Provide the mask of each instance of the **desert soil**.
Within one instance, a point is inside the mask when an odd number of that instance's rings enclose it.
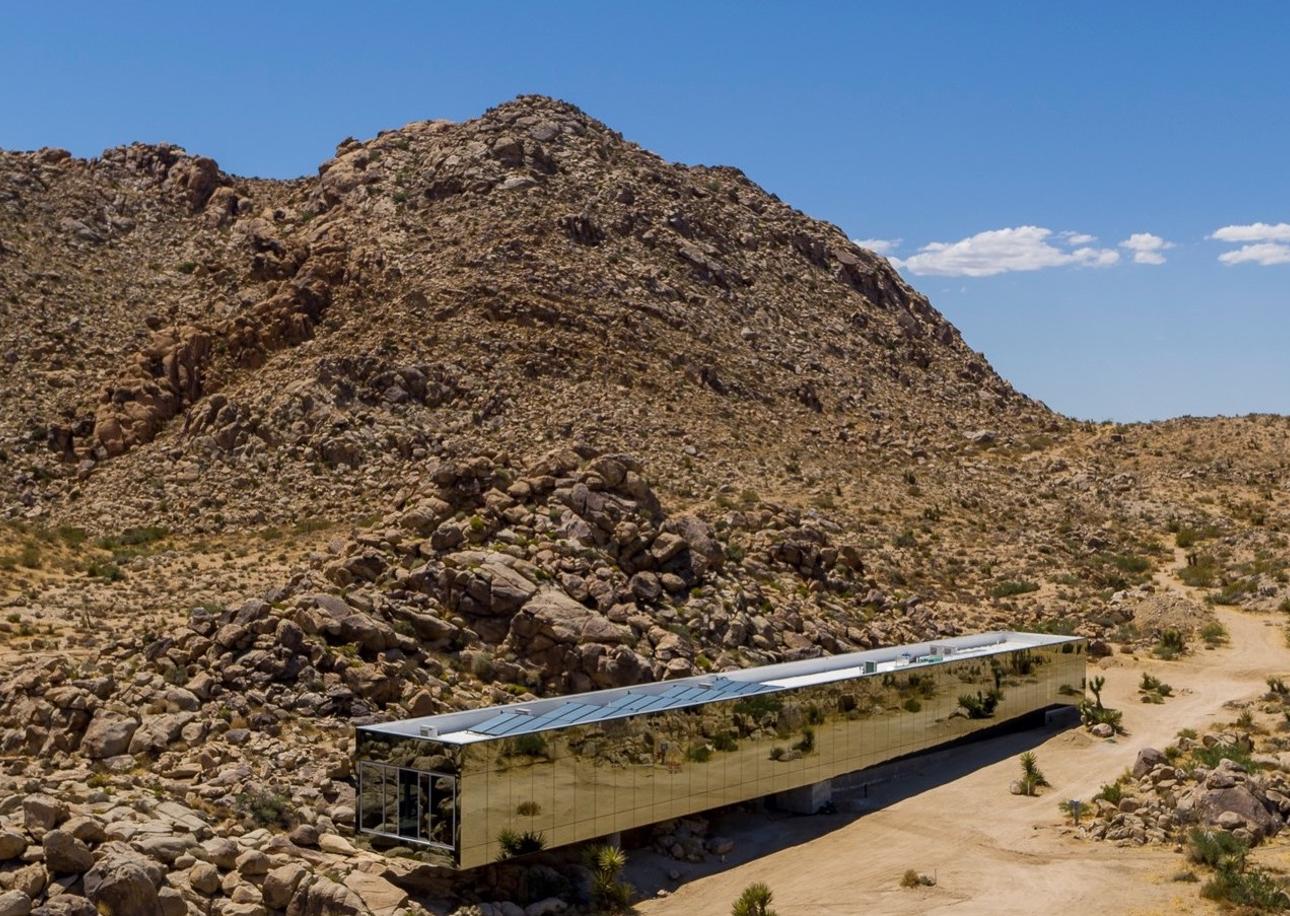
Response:
[[[1199,898],[1196,885],[1171,880],[1185,863],[1170,847],[1119,848],[1112,844],[1077,840],[1065,834],[1057,804],[1067,798],[1088,799],[1132,764],[1140,748],[1167,746],[1183,727],[1200,729],[1230,713],[1223,706],[1262,694],[1267,676],[1290,669],[1290,653],[1279,625],[1268,617],[1218,607],[1217,616],[1230,632],[1230,645],[1170,662],[1116,655],[1104,662],[1106,704],[1123,709],[1127,734],[1111,741],[1097,740],[1079,728],[1059,732],[1036,744],[1016,735],[1000,738],[954,752],[977,756],[983,765],[947,782],[937,771],[937,757],[883,789],[888,799],[870,793],[872,811],[820,836],[815,830],[797,843],[791,836],[807,818],[786,821],[756,849],[737,849],[741,864],[687,882],[669,896],[646,901],[638,909],[648,916],[724,914],[744,887],[758,880],[771,886],[779,915],[876,913],[1034,914],[1102,911],[1112,896],[1117,914],[1210,913],[1213,907]],[[1012,797],[1007,789],[1017,770],[1016,753],[1000,754],[999,744],[1031,745],[1053,787],[1037,798]],[[1158,706],[1140,703],[1136,687],[1144,670],[1174,685],[1177,696]],[[938,878],[935,887],[911,890],[900,887],[900,877],[910,868]],[[1157,577],[1160,586],[1188,592],[1168,575]],[[759,844],[754,838],[740,836],[740,845]],[[959,773],[971,765],[959,759],[954,761]]]

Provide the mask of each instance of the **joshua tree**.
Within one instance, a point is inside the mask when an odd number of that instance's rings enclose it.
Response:
[[[747,886],[733,905],[730,916],[776,916],[776,912],[770,908],[772,901],[772,892],[766,884],[759,882]]]
[[[1096,708],[1100,710],[1104,708],[1101,697],[1101,692],[1105,685],[1105,676],[1098,675],[1090,679],[1088,683],[1089,689],[1094,695]]]

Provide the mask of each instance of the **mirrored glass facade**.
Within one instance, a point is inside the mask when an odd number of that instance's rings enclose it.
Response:
[[[520,853],[577,842],[811,784],[952,741],[1040,710],[1079,703],[1084,694],[1085,644],[1082,639],[1007,632],[763,668],[363,728],[357,733],[358,837],[378,848],[461,869]]]

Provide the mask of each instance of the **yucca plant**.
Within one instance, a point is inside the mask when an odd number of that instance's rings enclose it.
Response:
[[[621,873],[627,864],[626,856],[622,848],[609,844],[600,844],[589,848],[587,852],[587,863],[592,872],[592,895],[598,908],[596,912],[619,913],[628,911],[631,907],[631,899],[635,893],[634,888],[629,884],[620,880]]]
[[[747,886],[732,906],[731,916],[778,916],[771,906],[773,894],[771,890],[765,883],[757,882]]]
[[[1036,754],[1028,751],[1022,754],[1019,759],[1022,772],[1021,786],[1024,794],[1028,796],[1034,796],[1038,794],[1038,788],[1051,786],[1038,766]]]

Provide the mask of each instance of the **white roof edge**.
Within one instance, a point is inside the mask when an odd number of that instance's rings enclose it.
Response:
[[[680,686],[698,686],[715,678],[760,683],[774,692],[867,675],[863,672],[864,662],[875,662],[878,674],[891,670],[901,655],[921,656],[931,654],[931,649],[943,647],[978,656],[1075,641],[1084,637],[1000,630],[891,646],[836,655],[711,673],[683,678],[560,696],[513,704],[505,704],[357,727],[359,731],[417,738],[448,744],[466,744],[486,740],[500,740],[507,737],[483,735],[469,730],[501,713],[521,709],[537,715],[571,701],[603,705],[628,693],[643,695],[659,693]],[[627,711],[591,719],[579,724],[592,724],[634,714]],[[433,730],[431,735],[422,735],[422,728]],[[682,704],[669,708],[676,709],[695,704]]]

